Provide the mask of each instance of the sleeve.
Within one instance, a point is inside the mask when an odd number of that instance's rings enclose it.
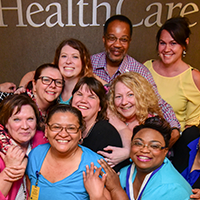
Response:
[[[161,108],[165,119],[170,123],[171,127],[175,127],[179,129],[181,128],[180,125],[179,121],[178,121],[172,108],[165,100],[163,100],[158,92],[156,84],[150,72],[147,67],[146,67],[143,65],[144,72],[142,74],[149,82],[152,85],[155,92],[158,98],[158,102],[160,107]],[[147,69],[144,69],[145,68]]]

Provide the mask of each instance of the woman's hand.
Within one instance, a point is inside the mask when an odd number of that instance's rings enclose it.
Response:
[[[94,171],[94,163],[91,163],[90,169],[88,165],[86,167],[86,172],[83,172],[83,177],[84,185],[90,197],[90,200],[102,200],[107,199],[104,195],[104,186],[106,178],[106,177],[104,174],[101,179],[99,176],[101,172],[101,167],[96,169],[95,173]]]
[[[26,88],[22,86],[21,86],[13,93],[16,94],[21,94],[26,92]]]
[[[111,146],[108,146],[103,149],[104,151],[98,151],[97,153],[102,155],[105,159],[110,167],[113,167],[119,163],[127,159],[128,157],[129,159],[130,150],[126,148],[123,148]],[[107,151],[112,151],[112,153],[110,153],[104,152]]]
[[[118,175],[103,159],[99,160],[98,161],[101,166],[102,166],[106,173],[106,187],[110,193],[111,194],[111,198],[115,200],[129,200],[129,199],[124,190],[122,189]]]
[[[4,169],[4,173],[7,175],[4,179],[5,181],[14,182],[20,179],[24,176],[28,160],[27,158],[24,158],[21,164],[22,165],[17,166],[7,167]]]
[[[8,149],[6,155],[1,152],[0,151],[0,156],[1,156],[5,163],[6,168],[7,167],[20,166],[22,163],[25,156],[25,152],[23,151],[21,147],[12,145],[13,146],[8,147]]]
[[[191,200],[192,199],[200,200],[200,189],[192,189],[193,195],[190,196]]]

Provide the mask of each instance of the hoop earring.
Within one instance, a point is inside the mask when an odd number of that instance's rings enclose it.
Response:
[[[183,54],[182,52],[184,58],[186,55],[186,50],[183,50]]]

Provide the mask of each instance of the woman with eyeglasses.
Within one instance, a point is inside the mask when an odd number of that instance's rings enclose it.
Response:
[[[40,115],[40,123],[42,128],[44,125],[45,118],[49,108],[56,103],[57,103],[57,99],[60,94],[62,91],[64,85],[64,81],[62,76],[57,65],[56,65],[48,63],[42,65],[37,68],[35,72],[33,81],[29,82],[28,86],[27,86],[26,90],[23,88],[20,89],[22,90],[17,92],[27,92],[27,93],[35,102],[38,107]]]
[[[39,113],[37,107],[31,98],[25,94],[16,94],[8,97],[1,102],[0,107],[0,200],[24,200],[28,199],[26,184],[26,180],[24,176],[25,171],[27,163],[27,156],[31,150],[37,146],[37,145],[47,143],[42,131],[37,131],[37,125],[39,121]]]
[[[82,174],[85,170],[85,166],[93,162],[95,166],[100,166],[96,160],[103,158],[87,148],[78,144],[81,140],[84,129],[84,122],[80,111],[77,109],[68,105],[58,104],[49,111],[45,128],[45,136],[50,140],[48,144],[38,146],[38,147],[31,151],[26,172],[27,172],[31,199],[36,193],[37,199],[42,200],[47,199],[51,200],[67,199],[74,200],[81,199],[79,200],[90,199],[84,186]]]
[[[64,87],[62,92],[59,97],[59,102],[63,104],[69,104],[70,101],[72,96],[72,92],[76,84],[81,77],[88,76],[93,76],[103,83],[103,85],[107,83],[104,81],[94,74],[93,75],[93,70],[88,49],[86,47],[82,42],[76,39],[72,38],[71,39],[67,39],[61,42],[57,48],[55,54],[54,61],[53,63],[58,66],[61,73],[65,81]],[[32,79],[34,75],[34,71],[27,73],[22,79],[20,83],[22,86],[26,85],[28,81]]]
[[[130,157],[134,163],[120,170],[119,179],[115,172],[102,160],[98,161],[106,172],[105,176],[100,170],[94,173],[92,169],[88,170],[86,175],[84,173],[84,183],[87,190],[93,198],[99,196],[101,190],[104,186],[104,182],[107,189],[110,191],[112,199],[119,200],[148,200],[152,199],[159,200],[166,200],[173,199],[188,200],[192,193],[192,189],[185,179],[178,173],[166,156],[171,135],[171,129],[169,123],[157,116],[146,119],[144,123],[134,128],[131,143]],[[91,181],[95,180],[92,185],[98,186],[98,190],[92,187]],[[101,195],[101,200],[107,199],[102,193]],[[107,177],[105,178],[99,179],[99,174]]]

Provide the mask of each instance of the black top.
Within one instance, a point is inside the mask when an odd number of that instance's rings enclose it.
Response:
[[[174,156],[172,159],[172,163],[177,170],[181,173],[186,169],[189,165],[190,152],[191,150],[187,145],[199,137],[200,137],[200,133],[198,127],[194,126],[193,126],[189,128],[188,128],[183,131],[182,135],[177,142],[173,145]],[[194,188],[200,188],[200,176],[192,186]],[[196,148],[196,145],[195,147],[192,148]]]
[[[109,146],[122,147],[122,143],[121,138],[118,132],[115,128],[115,127],[110,124],[107,120],[101,120],[97,122],[96,122],[94,126],[91,129],[88,136],[87,137],[83,139],[83,141],[82,145],[86,147],[87,147],[95,152],[99,151],[99,150],[103,151],[103,149],[109,145]],[[127,163],[122,162],[117,165],[114,168],[115,171],[119,171],[122,167],[128,164],[129,163]]]

